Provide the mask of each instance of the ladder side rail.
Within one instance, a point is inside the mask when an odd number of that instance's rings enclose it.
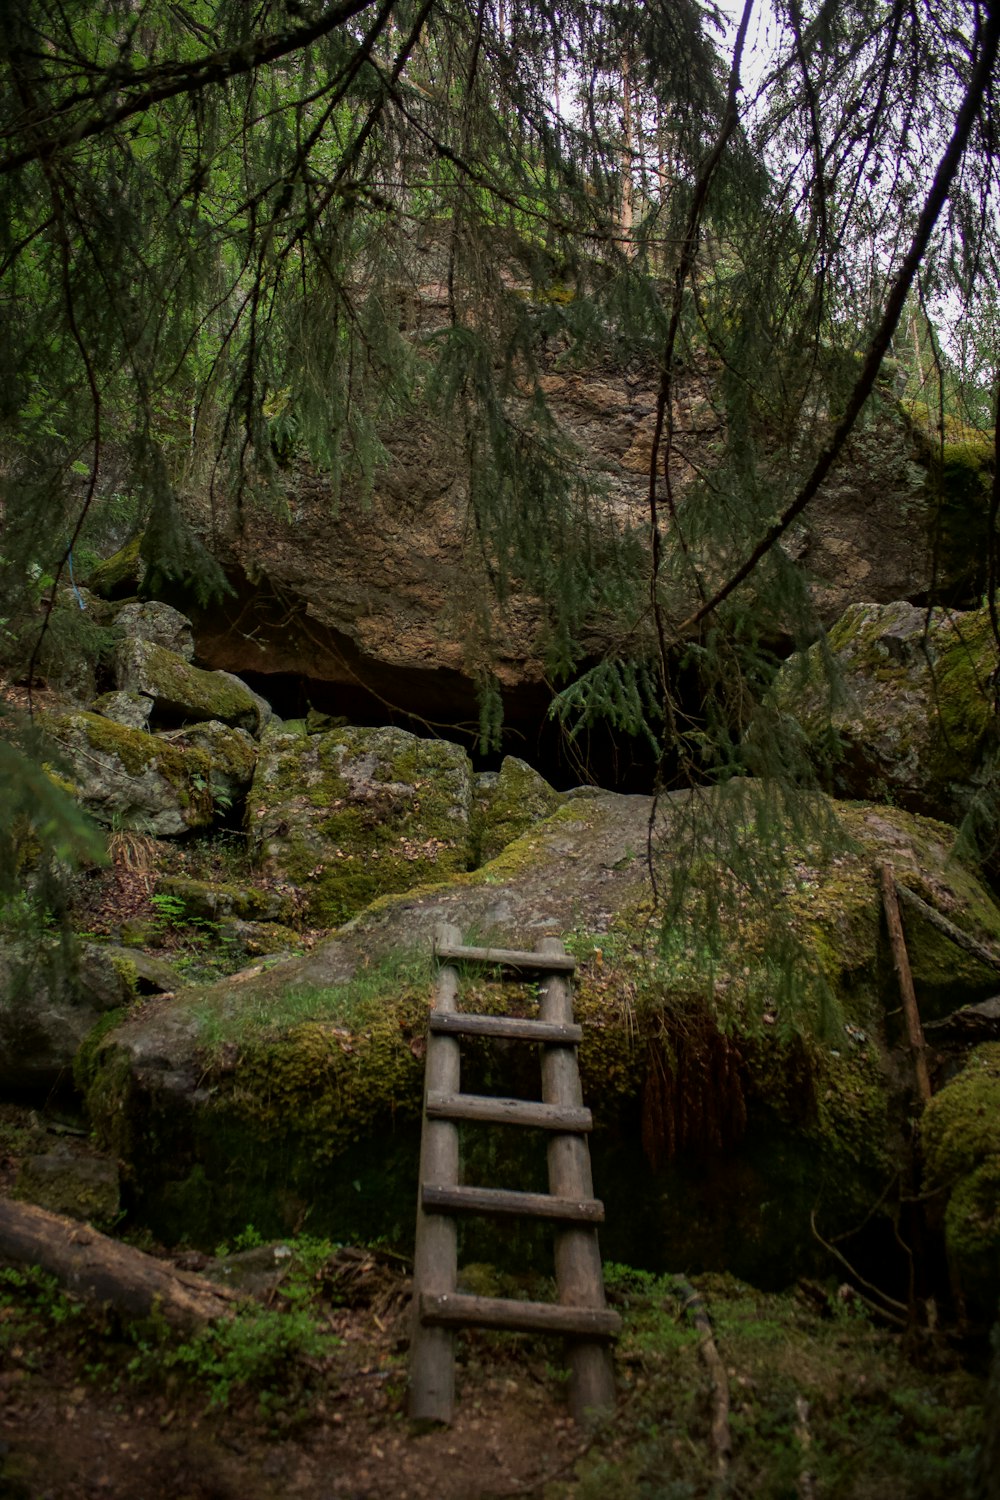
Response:
[[[601,1311],[606,1308],[600,1252],[596,1228],[568,1226],[556,1232],[554,1254],[559,1303]],[[575,1420],[583,1422],[587,1413],[612,1410],[615,1399],[614,1367],[609,1349],[600,1343],[580,1338],[569,1341],[570,1400]],[[549,1192],[556,1198],[593,1199],[593,1186],[589,1149],[585,1136],[574,1134],[553,1134],[548,1141]],[[564,1108],[582,1107],[582,1093],[576,1049],[545,1046],[542,1058],[542,1097],[545,1102]],[[564,1025],[573,1024],[571,987],[565,978],[555,974],[542,985],[539,1014],[543,1021]],[[538,943],[539,952],[553,955],[564,950],[558,939],[546,938]]]
[[[414,1262],[410,1370],[409,1411],[410,1419],[450,1423],[454,1406],[454,1334],[451,1328],[424,1326],[420,1316],[421,1296],[454,1296],[457,1284],[457,1226],[453,1217],[425,1212],[422,1201],[423,1185],[453,1188],[459,1183],[459,1130],[452,1120],[427,1118],[426,1099],[429,1092],[459,1093],[460,1084],[460,1046],[458,1038],[446,1034],[428,1033],[425,1072],[425,1111],[422,1130]],[[455,965],[443,965],[436,976],[434,1010],[446,1014],[457,1012],[459,977]],[[460,943],[460,930],[449,924],[438,929],[441,944]]]

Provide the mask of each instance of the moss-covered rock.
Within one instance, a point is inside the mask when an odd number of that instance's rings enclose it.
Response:
[[[782,851],[774,880],[758,901],[740,887],[714,942],[702,920],[697,880],[673,930],[654,943],[645,859],[650,800],[599,793],[571,799],[479,870],[376,901],[336,938],[268,971],[260,965],[213,987],[159,1003],[103,1037],[90,1070],[89,1103],[104,1140],[129,1164],[136,1210],[163,1236],[217,1237],[251,1221],[265,1233],[284,1231],[300,1214],[340,1235],[410,1234],[428,985],[400,966],[400,954],[428,952],[436,925],[452,921],[474,940],[529,948],[545,933],[564,934],[581,959],[574,1004],[586,1030],[580,1056],[586,1100],[595,1111],[595,1175],[610,1212],[603,1243],[617,1258],[648,1261],[653,1244],[675,1263],[730,1268],[774,1283],[807,1265],[815,1250],[808,1219],[817,1202],[824,1231],[859,1221],[883,1191],[908,1099],[897,1099],[894,1078],[908,1069],[894,978],[881,927],[880,861],[975,936],[1000,943],[1000,917],[973,874],[951,859],[952,830],[898,810],[819,803],[815,811],[840,815],[839,843],[784,824],[760,858]],[[988,991],[993,974],[971,968],[937,931],[921,933],[906,915],[920,1003],[953,1006]],[[477,1043],[463,1048],[463,1087],[516,1093],[537,1086],[537,1062],[528,1050]],[[661,803],[662,880],[676,857],[693,807],[732,820],[745,847],[758,839],[746,790],[736,787],[710,807],[681,794]],[[470,1010],[533,1008],[529,986],[498,988],[470,974],[463,1002]],[[468,1180],[488,1180],[496,1165],[470,1137]],[[524,1148],[512,1186],[530,1186],[545,1157]],[[775,940],[785,936],[786,967],[777,964]]]
[[[955,597],[948,592],[953,580],[964,578],[966,594],[982,594],[987,584],[990,549],[990,498],[995,457],[993,435],[951,423],[943,444],[936,432],[927,435],[923,449],[928,467],[927,488],[928,499],[927,532],[928,552],[934,557],[944,597]],[[927,427],[937,427],[937,413]]]
[[[162,742],[203,750],[209,758],[209,786],[213,802],[220,814],[225,814],[243,801],[252,782],[257,760],[257,744],[247,730],[210,720],[190,725],[180,730],[161,732],[158,737]]]
[[[564,799],[534,768],[516,757],[506,756],[498,772],[481,773],[476,776],[473,809],[473,837],[475,864],[482,864],[491,860],[529,828],[554,812]]]
[[[239,679],[227,673],[206,671],[194,667],[181,656],[154,642],[137,639],[125,639],[116,650],[117,686],[124,691],[142,693],[153,700],[153,711],[158,720],[191,723],[212,720],[258,733],[263,721],[261,702]]]
[[[944,1206],[943,1221],[949,1259],[975,1315],[992,1320],[1000,1293],[1000,1044],[992,1043],[975,1048],[962,1071],[927,1104],[922,1124],[926,1187]]]
[[[179,902],[184,917],[215,921],[230,918],[259,922],[290,923],[295,914],[294,895],[290,889],[246,885],[229,882],[211,882],[178,875],[163,875],[157,881],[157,893],[173,897]]]
[[[98,596],[109,600],[116,599],[123,600],[136,595],[140,589],[145,572],[146,566],[140,555],[142,536],[136,535],[109,558],[96,565],[86,577],[87,587]]]
[[[212,760],[203,749],[168,742],[155,735],[130,728],[95,713],[46,714],[41,721],[45,732],[56,742],[73,779],[77,797],[98,821],[161,836],[172,836],[211,825],[215,814],[211,790]]]
[[[255,856],[266,874],[298,887],[304,898],[307,919],[315,926],[338,926],[383,893],[401,891],[466,870],[471,862],[471,766],[462,748],[441,740],[424,740],[398,729],[345,728],[306,736],[281,727],[265,734],[248,805],[248,825]]]
[[[827,767],[837,795],[893,801],[910,810],[957,821],[966,807],[969,789],[995,740],[992,683],[1000,660],[987,611],[923,610],[903,601],[888,605],[858,604],[850,607],[830,632],[827,640],[783,665],[775,684],[774,699],[778,707],[798,722],[821,762]]]

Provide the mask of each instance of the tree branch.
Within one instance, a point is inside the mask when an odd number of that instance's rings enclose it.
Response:
[[[740,586],[814,498],[834,464],[872,390],[905,303],[958,170],[983,103],[986,98],[1000,43],[1000,3],[988,7],[978,56],[948,144],[940,160],[909,249],[887,299],[883,317],[843,413],[826,447],[822,450],[798,494],[741,565],[718,590],[677,628],[677,636],[684,636],[710,614]]]
[[[191,62],[162,64],[143,70],[124,70],[114,74],[113,92],[109,76],[108,92],[122,101],[61,132],[36,136],[29,145],[0,159],[0,176],[13,172],[35,160],[46,158],[87,138],[106,133],[130,117],[143,112],[165,99],[191,93],[258,69],[305,48],[371,7],[373,0],[343,0],[306,25],[253,38],[235,47],[217,51]]]

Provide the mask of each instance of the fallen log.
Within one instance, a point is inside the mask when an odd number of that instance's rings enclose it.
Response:
[[[994,949],[976,939],[953,923],[915,893],[897,881],[895,887],[898,896],[945,936],[987,966],[1000,971],[1000,957]]]
[[[676,1276],[675,1285],[682,1299],[682,1308],[693,1324],[699,1335],[699,1353],[708,1375],[711,1388],[711,1406],[710,1439],[713,1459],[714,1479],[713,1493],[724,1492],[728,1482],[728,1474],[732,1448],[732,1435],[730,1423],[730,1394],[727,1370],[716,1345],[711,1322],[703,1298],[685,1277]]]
[[[53,1276],[67,1292],[94,1307],[109,1308],[133,1320],[155,1315],[180,1332],[191,1333],[208,1323],[232,1315],[237,1298],[231,1291],[103,1235],[85,1223],[48,1212],[31,1204],[0,1198],[0,1265],[34,1266]]]

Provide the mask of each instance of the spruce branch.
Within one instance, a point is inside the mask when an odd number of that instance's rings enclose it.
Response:
[[[11,173],[34,161],[49,158],[83,140],[112,131],[125,120],[169,98],[196,93],[240,75],[253,72],[308,47],[372,6],[373,0],[342,0],[305,25],[250,38],[238,46],[216,51],[189,62],[167,62],[143,69],[117,69],[112,80],[106,75],[91,97],[96,104],[102,94],[110,95],[108,104],[81,121],[48,134],[39,134],[36,120],[30,143],[0,159],[0,175]],[[66,111],[65,104],[55,115]]]
[[[940,159],[908,251],[887,296],[883,316],[837,426],[798,493],[733,574],[675,630],[678,639],[690,633],[736,591],[813,500],[836,461],[870,395],[909,294],[923,262],[936,225],[948,197],[976,123],[991,93],[991,81],[1000,47],[1000,2],[985,8],[986,20],[980,31],[978,55],[956,118],[952,135]]]

